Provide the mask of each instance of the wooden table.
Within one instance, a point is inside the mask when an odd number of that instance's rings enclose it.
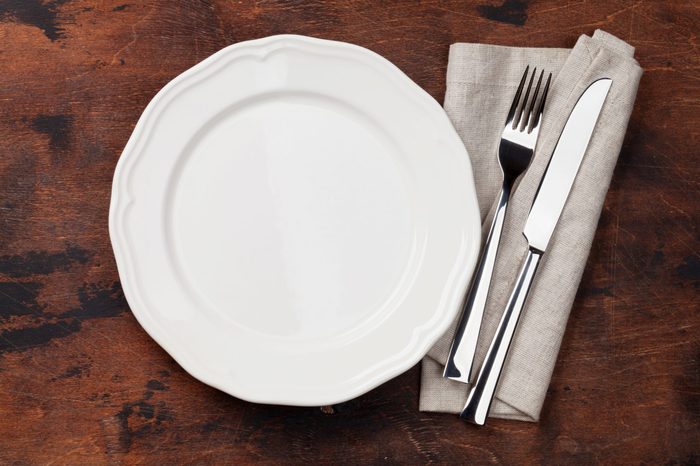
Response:
[[[479,2],[263,1],[147,0],[0,0],[0,464],[112,464],[370,463],[633,464],[691,465],[700,462],[700,241],[700,44],[700,3],[693,1],[571,1],[483,0]],[[167,81],[219,49],[242,40],[289,32],[358,43],[388,58],[441,102],[449,44],[460,41],[514,45],[571,47],[579,35],[603,28],[634,45],[645,75],[566,335],[540,424],[492,420],[484,429],[462,423],[455,415],[418,413],[419,366],[329,414],[317,409],[253,405],[230,397],[191,378],[139,327],[123,298],[108,237],[107,218],[113,168],[144,106]]]

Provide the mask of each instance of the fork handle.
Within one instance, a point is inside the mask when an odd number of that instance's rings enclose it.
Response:
[[[510,346],[523,308],[541,257],[543,253],[534,249],[529,249],[526,257],[505,310],[481,368],[477,379],[469,393],[467,401],[460,417],[465,420],[480,425],[485,423]]]
[[[481,325],[498,250],[511,189],[510,184],[504,179],[497,206],[482,254],[470,289],[466,299],[445,366],[443,377],[469,384]]]

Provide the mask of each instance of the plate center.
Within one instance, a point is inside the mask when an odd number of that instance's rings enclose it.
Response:
[[[182,154],[177,175],[173,178],[168,213],[171,223],[171,246],[185,284],[201,304],[239,325],[270,335],[306,338],[322,338],[341,334],[380,316],[390,308],[391,297],[408,272],[414,241],[414,207],[409,191],[412,180],[396,146],[367,116],[331,98],[312,94],[276,93],[236,105],[204,125]]]

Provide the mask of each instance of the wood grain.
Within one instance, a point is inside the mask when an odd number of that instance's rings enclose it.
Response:
[[[700,144],[700,3],[682,0],[528,1],[524,0],[436,1],[374,1],[35,0],[0,0],[0,420],[0,464],[156,464],[331,463],[647,464],[690,465],[700,462],[700,234],[700,166],[697,149]],[[322,410],[254,405],[233,398],[197,382],[172,361],[139,327],[123,298],[106,228],[113,168],[145,104],[171,78],[228,44],[278,33],[296,33],[357,43],[386,56],[439,101],[443,98],[448,45],[458,41],[527,46],[571,47],[579,35],[602,28],[634,44],[645,72],[630,126],[567,332],[540,424],[495,421],[480,430],[452,416],[417,411],[419,367],[326,414]]]

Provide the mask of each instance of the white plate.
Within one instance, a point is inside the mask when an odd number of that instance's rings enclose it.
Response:
[[[325,405],[356,397],[416,364],[456,316],[475,262],[480,242],[480,223],[469,158],[459,138],[439,104],[388,61],[367,49],[344,43],[287,35],[234,44],[178,76],[158,93],[144,111],[116,167],[110,213],[110,232],[123,288],[134,315],[149,334],[193,376],[236,397],[255,402],[298,405]]]

